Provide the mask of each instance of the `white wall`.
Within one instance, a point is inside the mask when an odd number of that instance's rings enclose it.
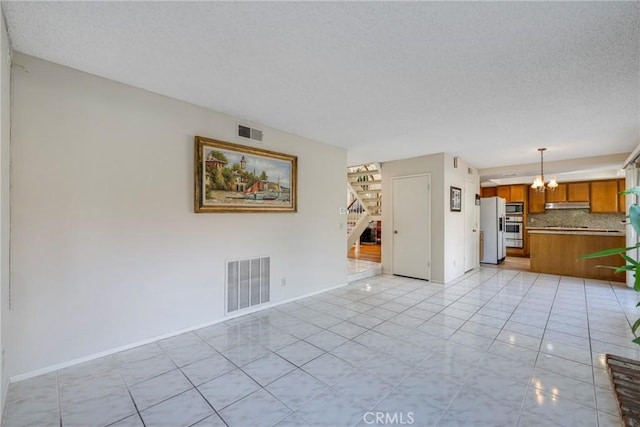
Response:
[[[237,119],[215,112],[16,53],[14,72],[12,151],[12,211],[13,308],[10,314],[10,343],[13,355],[7,372],[13,376],[223,318],[225,260],[258,256],[271,256],[272,302],[281,301],[346,283],[344,216],[339,215],[339,207],[345,205],[346,152],[342,149],[264,127],[264,143],[256,146],[298,156],[298,213],[257,214],[193,214],[193,136],[200,135],[233,142]],[[279,285],[286,276],[286,287]]]
[[[464,212],[451,212],[449,206],[450,186],[455,186],[464,190],[465,179],[472,179],[479,193],[479,177],[476,169],[472,169],[472,174],[468,175],[468,165],[463,161],[459,159],[457,169],[453,165],[453,156],[443,153],[383,163],[382,167],[383,205],[382,262],[384,272],[393,273],[393,230],[392,179],[395,177],[429,173],[431,178],[431,281],[439,283],[446,283],[464,274]],[[463,209],[467,208],[463,203]]]
[[[458,157],[457,167],[454,167],[454,155],[444,154],[444,206],[444,282],[451,282],[465,273],[464,263],[465,255],[465,245],[471,245],[479,249],[478,233],[475,233],[474,241],[470,242],[465,241],[465,209],[473,209],[479,218],[479,208],[475,205],[470,206],[464,202],[465,198],[465,180],[474,181],[476,193],[479,193],[479,177],[477,169],[473,168]],[[463,192],[462,199],[462,212],[451,212],[449,208],[450,186],[461,188]],[[479,258],[475,265],[479,268]],[[467,173],[471,168],[471,174]]]
[[[393,190],[392,179],[395,177],[429,173],[431,178],[431,280],[440,283],[444,282],[444,253],[443,248],[445,235],[443,226],[444,222],[444,212],[441,204],[444,197],[444,153],[388,162],[384,162],[381,166],[383,197],[382,257],[383,271],[393,273],[393,214]]]
[[[4,15],[0,11],[0,349],[0,396],[1,408],[4,408],[4,403],[6,396],[5,392],[8,385],[8,378],[5,367],[5,357],[11,354],[4,354],[7,349],[8,326],[9,290],[10,272],[9,267],[10,231],[10,108],[11,100],[10,96],[11,74],[11,48],[5,24]]]

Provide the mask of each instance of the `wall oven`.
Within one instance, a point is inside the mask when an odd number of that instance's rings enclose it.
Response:
[[[510,203],[506,203],[506,211],[507,215],[510,214],[523,214],[524,212],[524,203],[520,202],[508,202]]]
[[[506,246],[513,248],[524,248],[523,239],[523,217],[518,215],[508,215],[505,219],[505,230]]]

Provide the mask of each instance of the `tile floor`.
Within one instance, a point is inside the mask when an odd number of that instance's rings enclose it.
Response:
[[[382,267],[381,263],[371,261],[352,258],[348,258],[346,265],[346,272],[348,277],[348,281],[351,282],[361,279],[381,274],[382,272]]]
[[[280,426],[364,426],[375,425],[456,426],[465,425],[522,426],[619,426],[616,405],[603,364],[604,352],[640,359],[638,347],[630,343],[629,319],[639,316],[634,306],[639,295],[627,288],[602,282],[483,267],[450,284],[442,285],[395,276],[381,275],[357,281],[348,286],[147,345],[10,385],[3,426]]]

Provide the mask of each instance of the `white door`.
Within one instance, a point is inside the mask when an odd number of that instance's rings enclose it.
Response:
[[[430,175],[425,175],[393,178],[393,210],[393,274],[428,280],[430,279]]]
[[[477,264],[476,257],[479,257],[479,253],[478,212],[478,206],[475,205],[475,195],[476,188],[473,182],[469,181],[465,181],[465,191],[463,204],[463,208],[465,219],[465,240],[465,256],[464,260],[465,272],[474,268]]]

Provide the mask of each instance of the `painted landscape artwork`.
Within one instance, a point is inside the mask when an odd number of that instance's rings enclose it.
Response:
[[[296,212],[296,191],[297,157],[289,155],[196,136],[195,141],[195,212]]]

